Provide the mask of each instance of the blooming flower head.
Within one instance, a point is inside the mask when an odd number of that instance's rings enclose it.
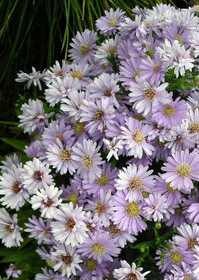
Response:
[[[111,8],[108,12],[106,9],[105,14],[107,16],[103,16],[98,19],[97,18],[96,25],[97,29],[100,30],[101,33],[106,34],[114,34],[117,30],[120,25],[121,22],[123,22],[124,18],[123,14],[125,13],[118,8],[115,11]]]
[[[17,214],[14,214],[12,218],[7,211],[3,208],[0,208],[0,239],[2,239],[2,243],[8,248],[13,247],[21,246],[20,245],[23,240],[23,239],[20,232],[21,228],[17,225],[18,220],[17,218]]]
[[[10,277],[17,278],[22,274],[22,271],[16,267],[12,262],[6,270],[6,273],[8,280]]]
[[[142,280],[146,279],[145,276],[151,272],[149,271],[142,273],[143,268],[137,268],[135,263],[132,263],[131,266],[124,260],[122,260],[121,262],[120,260],[121,267],[117,269],[114,270],[113,274],[114,278],[118,280],[122,279],[133,280]]]
[[[21,108],[22,111],[22,115],[19,115],[20,122],[19,127],[22,127],[24,130],[24,132],[28,132],[30,134],[38,130],[38,131],[42,131],[44,127],[44,126],[47,122],[47,118],[51,116],[53,114],[47,114],[44,112],[43,103],[42,101],[38,99],[34,100],[29,99],[28,103],[24,103]]]
[[[127,189],[128,191],[126,198],[126,199],[131,200],[129,201],[135,200],[137,201],[142,200],[143,196],[142,195],[143,192],[151,192],[155,184],[155,180],[154,180],[153,176],[150,176],[153,171],[154,170],[148,170],[148,167],[145,167],[141,165],[137,166],[135,164],[131,165],[131,164],[119,171],[118,178],[114,180],[116,181],[115,186],[117,190],[122,190]]]
[[[101,170],[99,166],[103,164],[103,162],[98,152],[100,147],[96,147],[97,143],[89,139],[89,140],[84,139],[82,145],[81,143],[77,143],[73,146],[73,150],[74,154],[73,153],[72,158],[75,162],[76,160],[77,174],[79,174],[83,179],[87,179],[90,181],[88,182],[93,182],[96,178],[100,176],[101,172]]]
[[[97,39],[97,35],[96,32],[86,29],[83,33],[77,32],[76,37],[72,39],[72,43],[69,45],[73,48],[69,50],[69,57],[71,57],[72,58],[74,63],[84,62],[85,63],[90,62],[92,63],[93,62],[94,52],[96,47],[95,43]]]
[[[104,232],[102,233],[95,233],[87,238],[83,244],[79,246],[78,252],[82,254],[82,256],[86,256],[90,258],[92,258],[101,264],[104,261],[113,261],[113,257],[117,257],[120,252],[120,249],[118,248],[116,244],[116,240],[111,238],[108,232]]]
[[[161,175],[162,178],[173,187],[179,190],[187,190],[191,191],[194,187],[192,180],[196,180],[197,181],[199,180],[198,176],[199,168],[199,157],[198,153],[194,152],[194,151],[190,153],[187,149],[186,151],[177,152],[170,157],[168,157],[167,161],[162,168],[162,169],[165,173]]]
[[[140,78],[135,78],[136,82],[131,82],[130,87],[129,101],[133,103],[133,108],[135,108],[138,113],[142,113],[145,117],[146,116],[151,112],[152,112],[152,108],[158,101],[164,104],[168,102],[169,101],[168,94],[165,89],[168,85],[168,83],[164,83],[157,87],[158,86],[153,86],[144,80]]]
[[[87,236],[87,232],[88,230],[84,221],[84,212],[81,207],[77,207],[79,206],[74,207],[72,202],[69,202],[71,203],[61,205],[60,210],[54,218],[54,221],[51,222],[52,232],[56,240],[60,242],[60,243],[64,243],[67,247],[69,245],[73,247],[74,247],[78,244],[82,244]]]
[[[40,91],[41,89],[42,91],[42,88],[40,80],[44,77],[44,73],[40,73],[40,71],[36,71],[36,70],[33,66],[32,68],[32,72],[28,74],[21,71],[19,72],[21,73],[17,73],[18,78],[15,79],[15,81],[20,82],[26,82],[25,88],[30,89],[31,85],[33,84],[34,86],[38,86]]]
[[[28,161],[24,166],[21,175],[21,179],[24,185],[24,187],[30,194],[34,193],[39,189],[44,188],[42,187],[48,186],[53,184],[52,177],[49,173],[50,173],[49,165],[44,165],[39,159],[35,158],[31,161]]]

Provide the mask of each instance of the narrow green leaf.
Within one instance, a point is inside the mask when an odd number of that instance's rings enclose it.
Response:
[[[26,144],[27,143],[21,140],[8,138],[0,138],[0,140],[1,140],[5,143],[15,148],[20,151],[24,151],[24,148]]]

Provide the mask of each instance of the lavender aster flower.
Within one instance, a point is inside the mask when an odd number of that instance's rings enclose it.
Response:
[[[107,16],[103,16],[98,19],[97,18],[96,25],[97,29],[100,30],[101,33],[106,34],[112,34],[116,33],[117,30],[120,25],[123,21],[124,20],[124,16],[122,15],[125,13],[118,8],[115,11],[111,8],[108,12],[106,9],[105,14]]]
[[[168,157],[167,161],[161,169],[167,173],[162,174],[161,177],[173,187],[179,190],[184,189],[189,191],[194,188],[194,186],[192,180],[196,180],[197,181],[199,180],[198,176],[199,168],[199,157],[198,153],[194,152],[194,151],[190,153],[187,149],[186,151],[182,151],[181,153],[177,152],[170,157]]]
[[[52,232],[56,240],[60,242],[60,243],[64,243],[67,247],[69,245],[73,247],[77,246],[77,244],[82,244],[87,236],[87,232],[88,230],[84,221],[84,216],[85,212],[83,211],[81,207],[76,206],[75,209],[72,202],[68,203],[70,204],[65,204],[60,206],[60,210],[57,214],[54,221],[51,222]]]
[[[101,172],[101,170],[99,166],[103,164],[103,162],[98,152],[100,147],[96,147],[97,143],[89,139],[89,140],[84,139],[82,145],[81,143],[77,143],[73,146],[73,150],[74,154],[72,155],[72,159],[76,161],[77,174],[78,174],[84,179],[88,179],[90,183],[94,181],[96,178],[100,176]]]
[[[7,248],[20,246],[20,244],[23,240],[23,239],[20,232],[21,228],[17,225],[18,218],[17,220],[17,214],[14,214],[12,218],[11,217],[7,211],[3,208],[0,208],[0,239],[2,239],[2,242]]]
[[[115,269],[113,273],[114,278],[119,280],[123,279],[132,280],[142,280],[146,279],[145,276],[151,272],[149,271],[142,273],[143,268],[137,268],[135,263],[132,263],[131,266],[124,260],[122,260],[121,262],[120,260],[121,267],[119,269]]]
[[[18,266],[15,266],[12,262],[6,270],[6,274],[8,279],[11,277],[14,278],[18,278],[22,273],[22,271],[21,270],[16,267]]]
[[[86,29],[83,33],[77,32],[76,37],[72,39],[72,43],[69,45],[73,48],[69,50],[69,57],[72,58],[73,62],[76,63],[82,62],[84,63],[88,62],[92,63],[93,62],[94,52],[96,47],[95,43],[97,39],[97,35],[96,32]]]
[[[116,257],[120,253],[120,249],[118,248],[116,244],[116,240],[111,238],[108,232],[105,232],[101,233],[96,233],[92,235],[89,236],[82,245],[79,246],[78,252],[82,254],[82,256],[87,256],[88,258],[92,258],[101,264],[104,261],[113,261],[112,257]]]
[[[39,87],[39,90],[42,90],[40,79],[42,79],[44,77],[44,73],[40,73],[40,71],[36,71],[36,70],[33,66],[32,68],[32,72],[28,74],[21,71],[19,72],[21,73],[17,73],[18,78],[15,79],[15,81],[20,82],[26,82],[25,88],[29,89],[30,88],[32,84]]]

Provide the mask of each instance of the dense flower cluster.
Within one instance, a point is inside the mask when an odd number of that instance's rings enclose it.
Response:
[[[24,148],[28,160],[22,164],[17,156],[7,157],[1,166],[2,174],[0,178],[0,201],[5,208],[0,208],[0,238],[7,247],[20,246],[26,233],[38,243],[37,254],[47,263],[35,277],[36,280],[59,279],[74,279],[87,280],[120,279],[135,280],[154,279],[153,270],[154,262],[146,266],[130,256],[134,248],[146,253],[148,264],[154,257],[160,274],[165,280],[199,279],[199,194],[198,189],[199,171],[199,92],[197,87],[199,56],[199,19],[192,9],[179,10],[169,5],[159,4],[151,10],[138,8],[132,9],[132,18],[127,17],[120,9],[107,11],[96,22],[97,32],[88,30],[78,34],[72,41],[69,55],[72,63],[63,60],[61,65],[58,61],[51,68],[40,73],[35,70],[30,74],[19,72],[17,81],[26,83],[27,88],[38,85],[40,90],[45,83],[45,99],[50,108],[46,113],[43,101],[29,99],[21,108],[20,122],[19,126],[30,135],[31,143]],[[8,208],[19,212],[28,206],[32,208],[32,215],[25,223],[24,228],[18,225],[18,216],[8,214]],[[158,231],[162,224],[163,234],[171,228],[175,233],[169,241],[159,238]],[[148,230],[148,237],[155,228],[156,240],[139,240]],[[6,274],[17,276],[22,273],[12,264]]]

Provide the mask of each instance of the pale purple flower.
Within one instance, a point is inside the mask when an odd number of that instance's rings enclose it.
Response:
[[[74,153],[72,149],[72,146],[73,142],[66,145],[67,144],[62,144],[62,142],[58,139],[57,138],[56,142],[51,145],[49,145],[46,153],[47,161],[47,162],[55,168],[58,173],[59,171],[61,175],[66,174],[68,171],[71,175],[72,174],[75,172],[76,168],[76,163],[74,159],[73,158]]]
[[[140,78],[140,79],[136,77],[135,80],[137,82],[131,82],[130,85],[129,101],[132,102],[133,108],[139,113],[141,113],[145,116],[152,112],[152,107],[158,103],[158,101],[164,104],[168,102],[169,100],[169,96],[166,90],[165,90],[168,85],[168,83],[164,83],[157,87],[157,86],[152,85],[144,80]]]
[[[45,90],[45,94],[47,102],[50,103],[51,106],[55,106],[58,103],[64,98],[68,95],[68,93],[72,92],[75,90],[76,90],[80,89],[80,85],[81,86],[78,80],[68,76],[67,76],[62,79],[60,77],[56,77],[51,83],[47,85],[49,87]]]
[[[147,225],[146,224],[142,219],[140,215],[143,215],[141,202],[131,201],[130,203],[126,198],[126,196],[128,192],[127,190],[122,190],[124,191],[117,191],[114,195],[114,204],[113,211],[114,209],[113,217],[113,221],[120,229],[124,231],[126,230],[131,234],[137,235],[138,232],[141,232],[146,229]]]
[[[174,242],[177,244],[182,244],[186,246],[186,250],[193,250],[197,244],[198,246],[199,244],[199,225],[195,223],[193,223],[190,225],[186,223],[183,224],[177,228],[177,233],[173,238]]]
[[[108,149],[108,153],[106,158],[107,158],[108,162],[113,156],[117,161],[119,159],[119,155],[122,154],[123,148],[123,141],[118,139],[116,138],[118,137],[115,137],[111,140],[110,140],[103,138],[103,141],[105,145],[106,145]]]
[[[153,192],[155,181],[153,176],[149,176],[152,174],[153,170],[148,170],[148,167],[145,167],[141,165],[137,166],[135,164],[131,165],[131,164],[127,166],[127,168],[123,167],[123,168],[119,170],[118,178],[115,179],[115,188],[118,190],[122,190],[126,189],[127,191],[126,199],[130,201],[139,201],[143,199],[143,195],[142,194],[146,192]]]
[[[128,89],[130,88],[130,84],[135,81],[136,77],[140,77],[140,60],[136,58],[130,58],[132,59],[121,61],[119,68],[120,70],[120,80],[121,80],[123,85]]]
[[[62,274],[62,276],[65,276],[69,277],[73,275],[74,277],[77,273],[76,270],[81,270],[79,263],[83,262],[82,261],[76,251],[76,249],[69,246],[65,247],[67,246],[61,244],[57,244],[54,248],[54,251],[52,252],[52,256],[55,257],[56,264],[53,267],[54,271],[55,271],[59,270]]]
[[[44,165],[39,159],[35,158],[31,161],[29,161],[25,164],[21,173],[21,179],[25,189],[31,194],[35,193],[38,190],[45,187],[53,184],[52,176],[50,174],[49,164]]]
[[[164,216],[170,216],[167,210],[168,208],[167,200],[165,196],[155,192],[153,194],[149,194],[149,196],[148,197],[144,199],[145,203],[145,205],[143,207],[143,213],[146,218],[147,219],[151,221],[152,220],[156,221],[160,221],[162,220]]]
[[[187,190],[191,191],[194,187],[192,180],[194,180],[198,181],[199,179],[198,175],[199,169],[199,154],[194,151],[190,153],[187,149],[186,151],[177,152],[170,157],[168,157],[167,161],[162,168],[162,169],[165,173],[161,174],[161,177],[168,183],[170,183],[171,187],[173,187],[179,190]]]
[[[44,81],[45,79],[46,83],[51,83],[52,80],[57,78],[58,77],[62,78],[62,79],[69,73],[70,69],[70,65],[65,62],[67,61],[63,60],[62,61],[62,65],[57,61],[55,61],[55,64],[46,71]]]
[[[82,271],[78,272],[79,279],[82,280],[103,280],[105,276],[108,276],[109,271],[107,266],[107,262],[98,263],[95,259],[91,258],[85,258],[84,256],[83,260],[83,264],[81,264]]]
[[[102,158],[100,157],[100,153],[98,153],[99,149],[99,147],[97,147],[97,143],[89,139],[89,140],[84,139],[82,145],[81,143],[77,143],[73,146],[72,151],[74,152],[72,155],[72,159],[76,162],[77,174],[81,176],[83,180],[84,179],[88,179],[90,183],[94,181],[97,177],[99,177],[101,173],[101,169],[99,166],[103,164]]]
[[[32,142],[31,142],[29,146],[27,145],[25,146],[24,151],[26,153],[27,157],[32,158],[36,157],[37,158],[41,159],[43,158],[44,160],[45,156],[45,148],[41,140],[36,140]]]
[[[50,219],[47,219],[46,223],[43,219],[39,217],[38,220],[35,216],[31,216],[33,217],[28,219],[28,223],[25,223],[26,228],[24,230],[25,232],[29,232],[29,237],[36,239],[38,244],[40,244],[43,242],[46,244],[51,244],[53,243],[53,239],[50,226]]]
[[[18,220],[17,218],[17,214],[15,214],[11,217],[7,211],[3,208],[0,208],[0,238],[2,242],[7,248],[14,247],[20,246],[20,245],[23,240],[20,231],[22,228],[17,225]]]
[[[113,257],[117,257],[120,252],[120,250],[116,244],[116,239],[112,239],[109,233],[107,232],[97,233],[97,232],[92,235],[91,235],[86,239],[84,243],[79,246],[78,252],[84,256],[89,257],[87,258],[92,258],[101,264],[104,261],[113,261]]]
[[[20,82],[26,82],[25,88],[30,89],[30,88],[32,84],[36,87],[37,85],[39,88],[39,90],[42,90],[41,82],[40,81],[44,76],[44,70],[43,73],[40,73],[40,71],[36,71],[36,70],[33,66],[32,68],[32,72],[28,74],[29,73],[25,73],[21,71],[19,72],[21,73],[17,73],[18,78],[15,79],[15,81]]]
[[[187,48],[188,47],[190,43],[189,42],[190,30],[187,30],[189,29],[183,27],[182,24],[180,27],[176,22],[172,22],[163,30],[164,38],[168,40],[171,44],[174,40],[176,40],[181,44],[179,45],[183,45]]]
[[[11,167],[13,166],[11,165],[16,165],[14,166],[19,167],[21,166],[20,159],[16,153],[15,153],[11,156],[6,156],[5,160],[1,161],[2,166],[1,164],[0,168],[2,172],[7,172],[7,173],[9,172]]]
[[[60,197],[62,190],[60,190],[56,187],[52,185],[50,186],[45,186],[44,188],[37,191],[36,192],[34,196],[32,197],[30,202],[32,205],[33,210],[39,209],[41,212],[41,217],[50,218],[50,219],[55,218],[58,213],[58,206],[61,204],[62,200]]]
[[[12,263],[11,262],[8,268],[7,268],[5,272],[6,272],[6,275],[9,280],[10,277],[14,278],[18,278],[22,273],[22,270],[21,270],[16,266]]]
[[[128,39],[126,40],[122,40],[117,49],[117,53],[119,58],[121,61],[121,62],[126,60],[130,60],[132,58],[137,58],[139,57],[139,53],[137,49],[134,47],[133,40]]]
[[[114,278],[118,280],[126,279],[129,280],[142,280],[146,279],[145,276],[151,272],[149,271],[143,273],[142,271],[143,269],[142,267],[138,268],[137,268],[135,263],[133,261],[131,265],[129,265],[125,260],[121,260],[120,262],[121,266],[119,269],[115,269],[113,273]]]
[[[84,63],[90,62],[91,63],[93,62],[94,52],[96,48],[96,44],[95,43],[97,39],[97,35],[96,32],[86,29],[83,33],[77,32],[76,36],[72,39],[72,43],[69,45],[72,47],[69,51],[69,56],[73,61],[75,63],[83,62]]]
[[[157,122],[159,125],[163,125],[164,127],[171,128],[181,123],[183,118],[184,118],[187,110],[187,107],[185,101],[180,99],[180,97],[179,97],[174,100],[171,99],[168,103],[164,104],[163,104],[160,102],[158,102],[158,104],[153,106],[152,113],[152,120]]]
[[[147,155],[151,156],[153,151],[154,151],[154,147],[151,144],[147,143],[147,138],[148,134],[151,129],[152,128],[148,125],[142,123],[142,122],[132,118],[133,117],[128,117],[130,118],[126,118],[125,126],[121,126],[121,139],[122,139],[125,146],[127,156],[133,156],[136,158],[142,158],[144,153]]]
[[[82,105],[80,107],[81,112],[80,113],[80,122],[85,122],[85,128],[89,130],[87,131],[91,134],[93,134],[95,130],[103,131],[107,125],[111,125],[113,123],[113,119],[115,116],[115,110],[110,99],[108,97],[104,97],[104,98],[93,101],[89,100],[84,100]]]
[[[70,66],[70,74],[69,72],[71,78],[75,79],[75,83],[76,83],[76,79],[78,79],[82,86],[85,86],[91,82],[91,80],[90,75],[91,75],[93,70],[93,66],[86,63],[78,62],[80,63],[72,63]]]
[[[186,211],[187,215],[186,213],[186,217],[190,220],[189,221],[197,223],[199,222],[199,202],[195,202],[197,203],[192,203],[188,208]]]
[[[87,237],[88,236],[87,232],[88,230],[84,221],[84,217],[85,211],[84,213],[83,208],[78,206],[74,207],[72,202],[69,203],[60,205],[60,210],[54,218],[54,221],[51,222],[51,226],[53,235],[54,235],[55,239],[61,243],[63,243],[67,246],[75,247],[76,246],[83,243]]]
[[[7,174],[5,171],[0,178],[0,193],[3,197],[0,198],[0,200],[4,206],[9,207],[9,208],[19,210],[19,208],[23,206],[26,200],[28,200],[29,195],[27,190],[25,189],[24,188],[23,183],[21,179],[22,166],[17,167],[16,165],[12,164]]]
[[[51,270],[47,271],[47,269],[46,268],[42,268],[42,272],[44,273],[37,273],[35,276],[35,280],[50,280],[54,279],[59,280],[68,280],[70,279],[63,276],[60,274],[55,273]],[[69,278],[72,279],[74,278]]]
[[[100,33],[105,34],[115,34],[118,29],[120,25],[124,20],[124,12],[122,11],[118,8],[114,11],[112,7],[109,11],[105,10],[105,16],[102,16],[96,20],[96,26]]]
[[[25,133],[27,133],[26,132],[30,134],[38,130],[41,131],[43,130],[44,126],[47,122],[47,118],[49,118],[54,113],[50,113],[48,114],[44,112],[43,103],[42,101],[38,99],[34,100],[29,99],[28,103],[24,103],[21,108],[22,112],[22,115],[20,115],[17,117],[21,120],[20,121],[19,127],[22,127]]]

